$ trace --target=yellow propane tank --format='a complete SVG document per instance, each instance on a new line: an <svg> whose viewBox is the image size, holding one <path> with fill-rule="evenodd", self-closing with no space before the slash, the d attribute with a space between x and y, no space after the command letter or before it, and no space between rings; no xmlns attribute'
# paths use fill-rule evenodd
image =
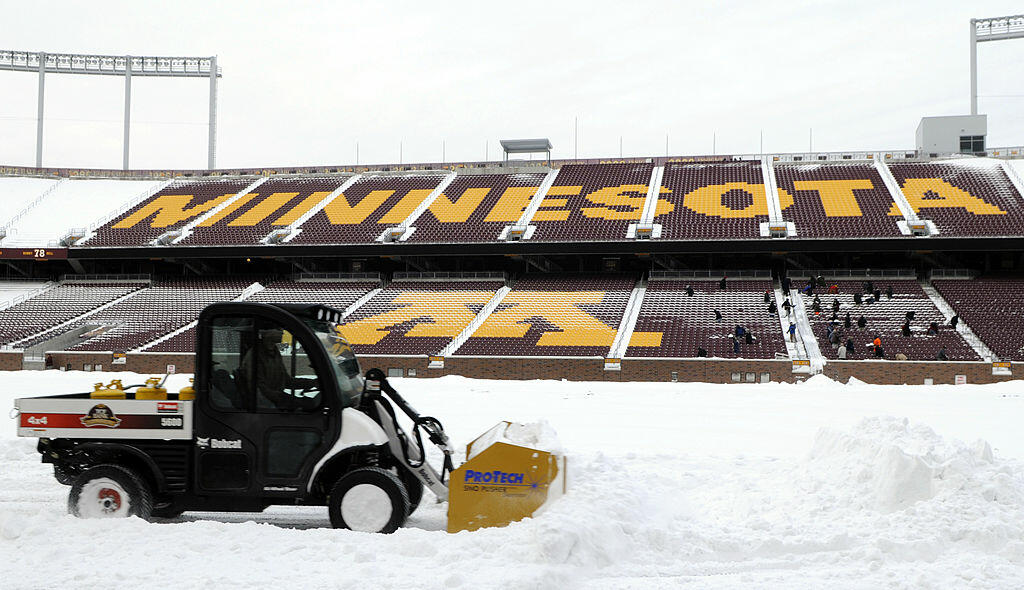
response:
<svg viewBox="0 0 1024 590"><path fill-rule="evenodd" d="M167 400L167 392L166 388L160 387L160 378L156 377L148 378L144 387L140 387L136 392L135 399L140 400Z"/></svg>
<svg viewBox="0 0 1024 590"><path fill-rule="evenodd" d="M178 399L184 401L191 400L195 400L194 378L189 378L189 384L179 390Z"/></svg>
<svg viewBox="0 0 1024 590"><path fill-rule="evenodd" d="M566 458L561 452L550 452L531 447L529 442L507 434L512 429L523 425L514 425L508 422L501 422L467 445L467 462L452 472L449 485L448 532L452 533L464 530L472 531L484 527L502 526L531 516L539 509L564 494L566 490Z"/></svg>
<svg viewBox="0 0 1024 590"><path fill-rule="evenodd" d="M105 386L102 382L94 384L94 391L90 393L90 398L97 399L125 399L126 397L121 381L116 379L111 381L111 383Z"/></svg>

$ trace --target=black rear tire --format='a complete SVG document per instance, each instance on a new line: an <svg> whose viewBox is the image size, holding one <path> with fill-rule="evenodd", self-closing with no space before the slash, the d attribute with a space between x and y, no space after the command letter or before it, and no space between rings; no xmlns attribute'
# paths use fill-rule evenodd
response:
<svg viewBox="0 0 1024 590"><path fill-rule="evenodd" d="M420 504L424 491L424 487L421 481L413 474L403 467L399 465L398 470L400 479L406 489L409 501L409 514L412 515Z"/></svg>
<svg viewBox="0 0 1024 590"><path fill-rule="evenodd" d="M103 464L85 470L76 477L69 493L68 508L70 513L81 518L112 518L136 516L148 520L152 513L152 494L147 484L135 471L119 465Z"/></svg>
<svg viewBox="0 0 1024 590"><path fill-rule="evenodd" d="M399 478L392 472L374 467L366 467L353 470L340 477L331 490L328 500L329 515L333 527L350 529L365 532L392 533L404 524L409 514L409 498L405 487Z"/></svg>

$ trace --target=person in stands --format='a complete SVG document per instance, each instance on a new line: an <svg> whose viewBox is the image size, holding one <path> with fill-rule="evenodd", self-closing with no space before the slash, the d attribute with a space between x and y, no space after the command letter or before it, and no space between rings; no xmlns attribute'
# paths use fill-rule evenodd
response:
<svg viewBox="0 0 1024 590"><path fill-rule="evenodd" d="M877 302L881 301L881 291L878 289L874 289L872 293L874 297L875 302Z"/></svg>
<svg viewBox="0 0 1024 590"><path fill-rule="evenodd" d="M820 287L824 287L826 286L826 282L823 276L819 275L816 278L815 282L816 286Z"/></svg>
<svg viewBox="0 0 1024 590"><path fill-rule="evenodd" d="M874 353L876 358L884 358L884 350L882 346L878 345L874 347Z"/></svg>
<svg viewBox="0 0 1024 590"><path fill-rule="evenodd" d="M796 326L795 323L791 323L788 328L789 338L791 342L795 341Z"/></svg>
<svg viewBox="0 0 1024 590"><path fill-rule="evenodd" d="M688 297L693 297L694 295L694 291L691 285L687 285L686 288L686 293Z"/></svg>
<svg viewBox="0 0 1024 590"><path fill-rule="evenodd" d="M696 356L699 357L707 357L708 355L708 351L702 347L699 346L697 350Z"/></svg>
<svg viewBox="0 0 1024 590"><path fill-rule="evenodd" d="M956 329L959 322L959 316L957 315L953 315L949 322L951 327L955 330Z"/></svg>
<svg viewBox="0 0 1024 590"><path fill-rule="evenodd" d="M848 311L845 315L844 320L844 328L846 329L850 329L852 324L851 322L851 318L849 313Z"/></svg>
<svg viewBox="0 0 1024 590"><path fill-rule="evenodd" d="M910 328L909 323L904 323L901 328L902 334L905 337L909 337L911 336L911 332Z"/></svg>
<svg viewBox="0 0 1024 590"><path fill-rule="evenodd" d="M855 293L853 297L855 305L861 305L863 302L863 298L861 293Z"/></svg>
<svg viewBox="0 0 1024 590"><path fill-rule="evenodd" d="M723 276L719 283L719 287L722 291L727 289L727 276Z"/></svg>
<svg viewBox="0 0 1024 590"><path fill-rule="evenodd" d="M768 313L772 315L778 314L777 313L777 307L776 303L773 301L769 303L768 308Z"/></svg>
<svg viewBox="0 0 1024 590"><path fill-rule="evenodd" d="M733 353L737 355L740 351L740 342L738 338L734 335L731 339L732 339L732 343Z"/></svg>
<svg viewBox="0 0 1024 590"><path fill-rule="evenodd" d="M755 339L751 332L747 330L744 335L745 343L749 345L754 343Z"/></svg>
<svg viewBox="0 0 1024 590"><path fill-rule="evenodd" d="M819 299L816 295L813 301L812 306L813 311L818 312L820 312L822 309L820 298Z"/></svg>
<svg viewBox="0 0 1024 590"><path fill-rule="evenodd" d="M807 295L812 295L814 290L814 284L813 280L809 280L807 284L801 291L803 293Z"/></svg>
<svg viewBox="0 0 1024 590"><path fill-rule="evenodd" d="M939 326L935 321L931 322L927 331L928 335L937 335L939 330Z"/></svg>
<svg viewBox="0 0 1024 590"><path fill-rule="evenodd" d="M787 294L790 290L792 285L791 279L787 277L783 277L781 280L781 284L783 292Z"/></svg>
<svg viewBox="0 0 1024 590"><path fill-rule="evenodd" d="M783 304L783 308L784 308L786 312L786 316L789 317L793 306L789 298L787 297L784 302Z"/></svg>
<svg viewBox="0 0 1024 590"><path fill-rule="evenodd" d="M737 337L741 337L744 336L745 332L745 328L744 327L740 325L736 325L734 330Z"/></svg>
<svg viewBox="0 0 1024 590"><path fill-rule="evenodd" d="M832 304L832 309L834 313L838 313L838 312L840 308L840 304L838 298L834 298Z"/></svg>
<svg viewBox="0 0 1024 590"><path fill-rule="evenodd" d="M853 337L848 337L845 343L845 346L849 355L855 354L856 350L855 343L852 338Z"/></svg>
<svg viewBox="0 0 1024 590"><path fill-rule="evenodd" d="M915 317L915 310L911 310L906 312L905 316L907 321L913 321Z"/></svg>
<svg viewBox="0 0 1024 590"><path fill-rule="evenodd" d="M716 309L714 311L713 309L715 316L715 320L720 322L723 318L722 314Z"/></svg>
<svg viewBox="0 0 1024 590"><path fill-rule="evenodd" d="M936 356L936 360L942 361L946 361L949 360L947 354L946 350L947 350L945 346L943 346L939 351Z"/></svg>
<svg viewBox="0 0 1024 590"><path fill-rule="evenodd" d="M844 343L840 345L837 351L837 355L838 359L843 360L847 359L847 348Z"/></svg>
<svg viewBox="0 0 1024 590"><path fill-rule="evenodd" d="M893 289L891 285L890 285L886 287L886 295L888 299L892 299L893 297Z"/></svg>
<svg viewBox="0 0 1024 590"><path fill-rule="evenodd" d="M900 361L904 361L908 360L908 358L904 353L900 352L901 353L897 353L894 357L895 360Z"/></svg>
<svg viewBox="0 0 1024 590"><path fill-rule="evenodd" d="M862 330L866 328L867 322L865 316L861 315L857 321L857 324L858 328Z"/></svg>
<svg viewBox="0 0 1024 590"><path fill-rule="evenodd" d="M764 303L769 303L771 300L771 293L769 289L765 289L763 297Z"/></svg>
<svg viewBox="0 0 1024 590"><path fill-rule="evenodd" d="M838 284L834 284L829 287L828 293L833 294L838 294L839 290Z"/></svg>

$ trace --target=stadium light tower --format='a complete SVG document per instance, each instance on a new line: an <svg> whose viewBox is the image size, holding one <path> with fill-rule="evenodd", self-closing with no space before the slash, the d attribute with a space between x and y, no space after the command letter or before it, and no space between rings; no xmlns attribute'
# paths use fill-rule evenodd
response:
<svg viewBox="0 0 1024 590"><path fill-rule="evenodd" d="M42 167L42 144L43 134L45 73L125 76L123 156L123 167L126 171L129 167L131 84L132 77L186 77L209 78L209 108L208 168L213 169L215 164L217 78L222 76L216 57L136 56L120 56L0 50L0 70L31 72L37 72L39 77L38 90L36 156L36 167Z"/></svg>
<svg viewBox="0 0 1024 590"><path fill-rule="evenodd" d="M970 53L971 115L977 115L977 44L981 42L1020 38L1024 38L1024 15L1013 15L1000 17L977 19L970 19Z"/></svg>

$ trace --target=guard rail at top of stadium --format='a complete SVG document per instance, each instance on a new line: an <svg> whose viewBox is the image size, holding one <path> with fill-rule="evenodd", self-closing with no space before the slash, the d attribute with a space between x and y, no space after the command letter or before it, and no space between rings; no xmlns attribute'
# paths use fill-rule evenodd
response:
<svg viewBox="0 0 1024 590"><path fill-rule="evenodd" d="M0 165L0 175L21 176L128 178L144 179L184 177L248 176L369 173L376 172L403 172L488 169L535 167L556 168L570 164L651 163L660 166L670 163L707 163L758 160L768 158L778 163L860 160L928 160L971 155L958 153L919 153L914 150L901 149L897 150L861 150L751 154L656 156L647 157L528 160L413 163L409 164L335 165L228 168L211 170L199 169L161 170L154 169L142 170L97 169L67 167L36 167ZM991 148L972 155L1010 159L1024 158L1024 145Z"/></svg>

